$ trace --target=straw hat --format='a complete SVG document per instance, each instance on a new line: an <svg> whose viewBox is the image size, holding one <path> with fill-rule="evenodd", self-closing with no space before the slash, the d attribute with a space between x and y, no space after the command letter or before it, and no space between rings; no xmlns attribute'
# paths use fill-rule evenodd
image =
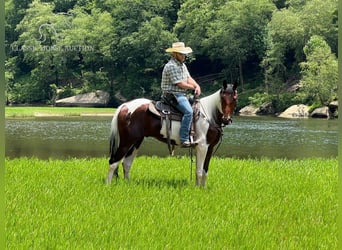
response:
<svg viewBox="0 0 342 250"><path fill-rule="evenodd" d="M192 52L193 52L191 48L189 47L185 47L185 44L182 42L176 42L174 43L173 43L171 48L166 49L166 52L175 52L183 54L188 54Z"/></svg>

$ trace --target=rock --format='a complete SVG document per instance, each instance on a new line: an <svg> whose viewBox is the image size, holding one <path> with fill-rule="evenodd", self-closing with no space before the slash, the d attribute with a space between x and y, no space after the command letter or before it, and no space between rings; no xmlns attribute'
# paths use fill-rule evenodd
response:
<svg viewBox="0 0 342 250"><path fill-rule="evenodd" d="M325 119L329 117L329 108L326 106L324 107L317 108L309 115L313 118L325 118Z"/></svg>
<svg viewBox="0 0 342 250"><path fill-rule="evenodd" d="M272 105L272 102L268 102L263 104L262 104L260 108L257 110L256 114L259 115L273 115L275 113L274 109Z"/></svg>
<svg viewBox="0 0 342 250"><path fill-rule="evenodd" d="M329 102L328 108L329 114L329 118L337 118L338 116L338 101L334 101L330 103Z"/></svg>
<svg viewBox="0 0 342 250"><path fill-rule="evenodd" d="M247 105L249 106L246 106L243 108L239 110L239 115L244 116L256 116L256 114L259 110L259 108L256 108L256 107L252 105Z"/></svg>
<svg viewBox="0 0 342 250"><path fill-rule="evenodd" d="M299 104L297 105L293 105L288 108L277 117L288 118L308 118L309 116L309 107L303 104Z"/></svg>
<svg viewBox="0 0 342 250"><path fill-rule="evenodd" d="M333 101L331 102L330 102L328 106L329 108L333 108L338 109L338 101Z"/></svg>
<svg viewBox="0 0 342 250"><path fill-rule="evenodd" d="M128 99L123 96L120 92L118 92L115 94L115 98L121 102L122 102L122 103L127 101Z"/></svg>
<svg viewBox="0 0 342 250"><path fill-rule="evenodd" d="M55 104L57 106L64 106L73 107L77 106L82 107L104 107L108 105L110 94L104 91L98 90L99 91L82 94L80 94L70 97L61 99L56 101Z"/></svg>

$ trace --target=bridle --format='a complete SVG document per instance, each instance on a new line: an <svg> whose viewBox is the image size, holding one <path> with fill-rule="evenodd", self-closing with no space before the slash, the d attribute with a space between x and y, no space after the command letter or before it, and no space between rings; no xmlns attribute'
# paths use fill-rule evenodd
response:
<svg viewBox="0 0 342 250"><path fill-rule="evenodd" d="M235 89L233 85L228 85L224 88L222 88L220 92L221 104L222 105L222 103L223 99L227 98L232 99L232 101L236 102L237 94ZM233 111L229 114L225 116L224 112L224 108L222 107L222 111L221 116L222 114L221 120L222 118L222 124L224 128L226 125L230 125L232 123L232 119L231 115L234 111L236 103L235 104L233 110L230 111ZM230 95L227 97L225 97L225 95Z"/></svg>

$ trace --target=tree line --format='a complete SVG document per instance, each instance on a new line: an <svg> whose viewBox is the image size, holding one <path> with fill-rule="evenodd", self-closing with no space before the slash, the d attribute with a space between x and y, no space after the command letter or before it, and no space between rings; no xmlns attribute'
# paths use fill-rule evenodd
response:
<svg viewBox="0 0 342 250"><path fill-rule="evenodd" d="M169 56L165 51L174 41L183 41L195 51L188 59L187 63L194 78L201 84L204 94L217 89L224 78L232 82L237 81L239 85L239 105L271 102L277 112L292 103L303 103L315 106L324 105L337 98L337 46L338 36L337 15L338 0L143 0L5 0L6 70L6 96L9 103L53 103L58 92L60 97L97 90L104 90L109 92L113 98L113 105L121 97L128 99L139 97L159 98L161 71ZM288 91L292 86L297 86L295 91Z"/></svg>

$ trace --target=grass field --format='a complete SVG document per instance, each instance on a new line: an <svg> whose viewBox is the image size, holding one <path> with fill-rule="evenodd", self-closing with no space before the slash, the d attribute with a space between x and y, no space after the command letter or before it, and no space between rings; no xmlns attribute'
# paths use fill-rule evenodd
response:
<svg viewBox="0 0 342 250"><path fill-rule="evenodd" d="M115 108L104 108L70 107L48 107L50 106L44 107L26 107L11 106L5 108L5 117L8 118L24 117L47 116L65 116L100 115L109 115L107 116L113 115Z"/></svg>
<svg viewBox="0 0 342 250"><path fill-rule="evenodd" d="M337 194L338 178L337 159L274 160L232 159L213 158L210 167L207 189L196 188L189 176L189 158L180 158L137 157L131 171L131 181L127 182L121 179L109 185L103 184L107 173L107 159L103 158L56 160L40 160L32 158L6 159L6 249L337 249Z"/></svg>

